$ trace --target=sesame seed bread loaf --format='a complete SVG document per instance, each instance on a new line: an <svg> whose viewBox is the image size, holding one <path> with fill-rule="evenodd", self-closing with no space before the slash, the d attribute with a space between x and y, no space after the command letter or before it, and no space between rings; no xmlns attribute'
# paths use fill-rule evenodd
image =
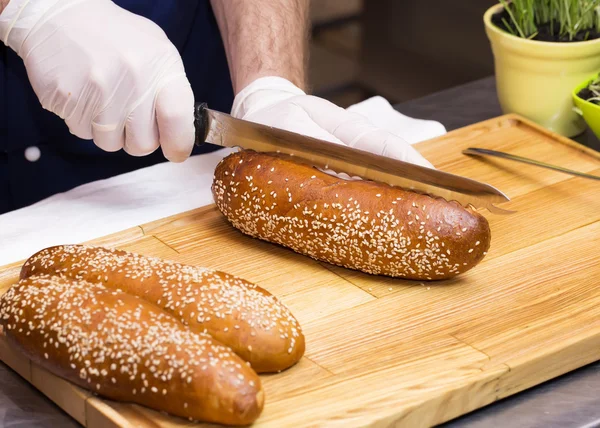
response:
<svg viewBox="0 0 600 428"><path fill-rule="evenodd" d="M108 399L139 404L150 408L193 420L232 425L247 425L255 421L263 410L264 394L258 375L230 349L214 340L210 335L194 332L167 313L141 298L109 288L102 284L47 275L36 275L22 280L9 289L0 299L0 329L12 345L19 349L35 363L60 377Z"/></svg>
<svg viewBox="0 0 600 428"><path fill-rule="evenodd" d="M214 199L218 208L232 225L247 235L287 247L301 254L332 264L372 274L418 280L439 280L453 277L474 267L483 259L490 244L490 229L487 220L480 214L457 203L371 181L345 179L322 172L308 164L287 155L240 151L225 157L216 167L212 189Z"/></svg>
<svg viewBox="0 0 600 428"><path fill-rule="evenodd" d="M144 299L171 314L195 331L208 333L220 342L230 347L258 373L280 371L290 367L300 360L305 351L305 339L299 324L287 307L269 292L254 284L227 273L194 266L190 266L115 249L77 245L65 245L47 248L31 256L24 264L21 270L21 279L36 274L58 274L72 278L102 283L108 288L121 290Z"/></svg>

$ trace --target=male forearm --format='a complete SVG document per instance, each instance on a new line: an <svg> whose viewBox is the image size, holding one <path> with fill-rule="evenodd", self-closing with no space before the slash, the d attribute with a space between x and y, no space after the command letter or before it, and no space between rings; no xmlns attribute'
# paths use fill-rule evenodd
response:
<svg viewBox="0 0 600 428"><path fill-rule="evenodd" d="M2 12L8 4L10 0L0 0L0 13L2 13Z"/></svg>
<svg viewBox="0 0 600 428"><path fill-rule="evenodd" d="M289 80L303 90L306 86L306 76L309 0L210 0L223 38L234 88L236 94L255 79L266 76L278 76Z"/></svg>

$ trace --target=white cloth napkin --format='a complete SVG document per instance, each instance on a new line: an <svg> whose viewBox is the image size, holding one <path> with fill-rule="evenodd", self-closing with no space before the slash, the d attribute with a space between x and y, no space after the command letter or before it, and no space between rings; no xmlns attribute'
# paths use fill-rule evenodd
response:
<svg viewBox="0 0 600 428"><path fill-rule="evenodd" d="M359 113L365 116L375 125L396 134L411 144L413 144L433 138L442 135L446 133L446 129L443 124L436 121L413 118L396 111L386 99L380 96L375 96L349 107L346 110Z"/></svg>
<svg viewBox="0 0 600 428"><path fill-rule="evenodd" d="M195 156L180 164L164 163L107 179L83 185L65 193L55 195L28 207L0 215L0 266L25 259L37 251L52 245L79 243L213 203L211 188L214 169L222 158L232 152L232 149L223 149L213 153ZM383 98L375 97L348 108L369 117L375 124L399 135L412 144L446 133L446 129L439 122L410 118L398 112Z"/></svg>

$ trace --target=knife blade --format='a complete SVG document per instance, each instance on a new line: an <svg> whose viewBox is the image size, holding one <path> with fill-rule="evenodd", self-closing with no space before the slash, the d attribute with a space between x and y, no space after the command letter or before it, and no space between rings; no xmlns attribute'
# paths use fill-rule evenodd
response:
<svg viewBox="0 0 600 428"><path fill-rule="evenodd" d="M508 214L515 212L497 207L493 204L511 201L505 194L491 185L441 171L390 158L327 141L256 123L235 118L228 114L209 109L205 103L197 103L194 112L196 136L195 145L209 143L223 147L238 148L260 152L274 152L294 156L310 163L320 170L344 173L352 177L381 182L411 190L418 191L477 208L484 208L493 213Z"/></svg>

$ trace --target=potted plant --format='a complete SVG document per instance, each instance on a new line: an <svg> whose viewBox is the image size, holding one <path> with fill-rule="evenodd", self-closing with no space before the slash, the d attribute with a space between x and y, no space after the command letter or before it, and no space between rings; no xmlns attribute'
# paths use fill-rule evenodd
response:
<svg viewBox="0 0 600 428"><path fill-rule="evenodd" d="M576 136L586 129L585 121L573 108L572 92L577 85L600 69L600 0L515 0L509 1L499 0L499 3L489 8L484 15L485 30L493 51L498 98L504 113L516 113L528 118L553 131L568 137Z"/></svg>
<svg viewBox="0 0 600 428"><path fill-rule="evenodd" d="M586 123L596 136L596 137L600 139L600 73L596 73L595 75L587 79L579 85L573 90L573 98L575 105L575 111L582 116Z"/></svg>

